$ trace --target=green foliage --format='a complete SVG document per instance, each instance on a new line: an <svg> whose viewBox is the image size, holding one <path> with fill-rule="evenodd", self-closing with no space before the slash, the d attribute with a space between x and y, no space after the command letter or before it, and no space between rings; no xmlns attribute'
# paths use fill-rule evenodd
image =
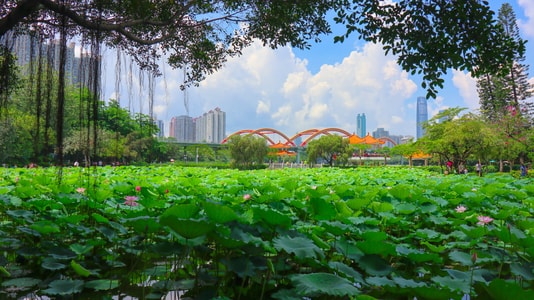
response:
<svg viewBox="0 0 534 300"><path fill-rule="evenodd" d="M524 53L524 42L515 40L506 35L502 27L494 22L495 13L489 8L487 1L472 1L468 0L454 1L431 1L412 0L385 4L374 1L346 1L354 5L350 8L338 4L336 21L345 25L347 29L347 34L336 39L342 42L351 32L356 32L366 40L381 43L385 51L398 56L398 62L403 69L413 74L418 73L423 75L422 87L427 89L427 97L436 97L437 89L443 87L442 75L447 73L450 68L470 71L476 76L481 74L498 72L504 62L510 62L516 53Z"/></svg>
<svg viewBox="0 0 534 300"><path fill-rule="evenodd" d="M494 20L494 14L487 1L448 1L434 0L430 1L414 0L392 3L372 1L243 1L239 0L206 2L201 0L180 6L177 1L151 1L147 0L113 1L66 1L60 5L41 5L37 0L25 1L6 0L0 14L0 37L14 29L58 33L63 25L69 28L68 34L82 34L88 38L98 31L99 42L117 48L134 57L144 69L159 73L157 63L154 59L161 48L168 56L168 63L177 68L188 67L188 83L197 82L221 67L227 57L238 55L256 39L273 48L288 45L299 48L308 48L311 40L317 42L324 36L331 33L329 18L331 11L335 14L334 21L346 26L346 34L333 38L337 42L342 42L355 32L363 39L382 44L386 52L397 55L399 63L405 71L423 74L422 88L427 89L427 97L435 97L438 88L443 86L443 76L450 69L467 70L479 74L498 71L500 65L508 65L515 54L524 52L524 43L509 37ZM65 17L61 23L56 20L61 17ZM89 8L96 13L86 13Z"/></svg>
<svg viewBox="0 0 534 300"><path fill-rule="evenodd" d="M264 165L264 160L268 152L268 148L266 140L263 138L257 137L250 135L240 136L242 135L237 135L230 138L227 143L234 166L238 168L247 169L253 169Z"/></svg>
<svg viewBox="0 0 534 300"><path fill-rule="evenodd" d="M310 297L317 299L396 299L411 295L426 299L454 299L469 294L471 298L505 299L512 295L519 299L530 299L534 282L532 263L534 196L532 178L515 178L507 174L488 174L484 176L446 176L425 171L421 168L398 168L394 167L346 169L332 168L247 171L188 168L169 165L158 167L105 167L81 172L80 168L64 168L63 185L50 179L58 169L0 169L0 286L22 297L32 290L38 296L92 297L119 295L140 298L161 298L174 292L196 299L209 292L211 298L244 298L284 299ZM136 205L128 205L124 196L136 196ZM481 216L494 219L480 224ZM87 181L90 176L98 178L96 182Z"/></svg>
<svg viewBox="0 0 534 300"><path fill-rule="evenodd" d="M348 140L338 135L324 135L319 138L313 140L306 146L306 151L308 158L311 162L316 162L320 160L332 167L337 161L339 157L340 163L347 163L348 157L352 157L352 151L349 145Z"/></svg>

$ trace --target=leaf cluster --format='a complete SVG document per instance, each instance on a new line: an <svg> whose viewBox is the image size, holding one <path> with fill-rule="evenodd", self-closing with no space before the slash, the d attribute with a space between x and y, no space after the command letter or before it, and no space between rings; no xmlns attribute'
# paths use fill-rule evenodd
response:
<svg viewBox="0 0 534 300"><path fill-rule="evenodd" d="M443 176L417 169L390 168L345 170L331 168L246 171L167 167L146 167L100 168L94 178L100 178L96 184L84 180L90 176L80 176L80 168L66 168L62 185L53 180L55 169L6 169L0 178L0 286L25 293L31 290L40 295L63 296L118 294L141 298L162 297L171 290L192 298L209 297L283 299L308 297L318 299L342 299L359 296L375 299L408 297L450 299L466 295L479 298L505 299L512 294L521 299L532 297L533 222L529 219L534 210L532 179L518 180L508 175L479 177ZM489 216L494 219L490 224L477 225L478 216ZM135 197L136 206L125 205L125 196ZM467 207L463 213L456 210L458 206Z"/></svg>

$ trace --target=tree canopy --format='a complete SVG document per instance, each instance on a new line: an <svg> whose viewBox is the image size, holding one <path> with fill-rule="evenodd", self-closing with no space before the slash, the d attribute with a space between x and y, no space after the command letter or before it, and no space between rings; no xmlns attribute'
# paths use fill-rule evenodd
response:
<svg viewBox="0 0 534 300"><path fill-rule="evenodd" d="M506 35L489 6L488 1L474 0L404 0L393 3L375 0L338 0L300 1L272 0L176 1L128 0L118 1L96 0L5 0L0 8L0 37L13 30L29 30L54 37L60 30L71 37L78 36L86 40L97 40L111 47L116 47L132 55L142 68L158 72L156 60L163 54L168 54L168 63L175 67L187 67L189 82L196 82L208 74L221 67L227 57L240 54L242 49L256 39L273 48L286 45L301 48L309 47L311 41L317 41L331 33L330 21L346 25L346 34L336 37L335 41L342 42L355 32L364 40L381 43L386 51L398 55L398 62L405 71L423 74L422 86L428 90L427 96L435 97L437 90L443 83L442 77L450 68L472 71L475 75L499 71L498 66L506 65L519 53L524 52L524 44Z"/></svg>

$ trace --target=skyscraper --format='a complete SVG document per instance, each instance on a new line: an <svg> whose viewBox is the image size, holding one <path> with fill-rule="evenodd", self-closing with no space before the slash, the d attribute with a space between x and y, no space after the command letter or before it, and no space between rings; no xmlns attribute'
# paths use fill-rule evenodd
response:
<svg viewBox="0 0 534 300"><path fill-rule="evenodd" d="M225 134L226 117L225 113L218 107L206 113L196 119L196 142L221 143L225 137L226 133Z"/></svg>
<svg viewBox="0 0 534 300"><path fill-rule="evenodd" d="M194 125L193 118L188 116L182 115L177 117L173 117L170 122L169 135L170 137L174 137L179 142L185 142L189 143L194 142L194 136L195 134L194 129L195 129Z"/></svg>
<svg viewBox="0 0 534 300"><path fill-rule="evenodd" d="M60 44L59 40L42 40L33 35L24 34L20 35L16 35L12 32L8 32L5 36L0 37L0 43L5 44L13 53L17 58L17 64L24 67L20 70L26 75L30 74L29 64L33 61L36 66L40 55L57 71L60 67ZM66 78L70 84L77 84L84 83L89 86L93 86L88 77L100 77L100 75L95 75L90 73L91 67L99 63L100 58L82 51L79 58L75 56L76 43L70 42L66 48L65 67ZM100 68L97 72L101 73Z"/></svg>
<svg viewBox="0 0 534 300"><path fill-rule="evenodd" d="M357 124L356 135L360 136L358 137L362 137L366 136L367 133L366 128L366 118L365 113L363 113L357 115Z"/></svg>
<svg viewBox="0 0 534 300"><path fill-rule="evenodd" d="M427 101L425 97L418 97L417 100L416 124L416 139L418 139L424 136L425 132L423 125L428 119L427 105Z"/></svg>

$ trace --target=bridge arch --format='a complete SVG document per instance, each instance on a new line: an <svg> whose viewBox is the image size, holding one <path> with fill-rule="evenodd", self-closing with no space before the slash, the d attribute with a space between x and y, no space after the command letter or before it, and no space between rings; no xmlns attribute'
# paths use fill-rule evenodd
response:
<svg viewBox="0 0 534 300"><path fill-rule="evenodd" d="M395 141L388 137L380 137L377 139L382 140L383 140L383 141L392 143L395 147L397 144Z"/></svg>
<svg viewBox="0 0 534 300"><path fill-rule="evenodd" d="M321 129L314 128L301 131L294 135L289 137L280 131L272 128L246 129L240 130L233 133L227 136L220 144L224 144L233 136L246 134L250 135L252 134L260 136L264 138L268 141L269 145L274 145L277 143L269 136L275 134L284 139L283 143L290 147L294 147L298 146L303 147L307 145L311 140L322 134L329 135L334 133L338 133L347 138L353 134L345 130L338 128L332 127ZM398 144L392 139L388 137L381 137L377 139L384 141L384 142L391 142L394 146ZM304 137L305 135L306 137L303 142L299 145L296 144L295 140L300 137Z"/></svg>
<svg viewBox="0 0 534 300"><path fill-rule="evenodd" d="M298 146L302 146L302 147L306 146L308 142L319 135L323 134L328 135L332 134L334 132L341 133L345 137L349 137L351 134L343 129L330 127L331 128L317 129L310 129L299 132L290 138L294 145L294 140L298 138L298 137L310 135Z"/></svg>
<svg viewBox="0 0 534 300"><path fill-rule="evenodd" d="M269 136L269 135L276 134L280 136L284 139L285 139L285 143L289 146L295 146L295 144L288 136L281 132L275 129L269 128L262 128L258 129L248 129L240 130L231 134L224 139L221 143L222 144L226 143L232 136L245 134L252 135L258 135L266 139L270 145L272 145L277 144Z"/></svg>

